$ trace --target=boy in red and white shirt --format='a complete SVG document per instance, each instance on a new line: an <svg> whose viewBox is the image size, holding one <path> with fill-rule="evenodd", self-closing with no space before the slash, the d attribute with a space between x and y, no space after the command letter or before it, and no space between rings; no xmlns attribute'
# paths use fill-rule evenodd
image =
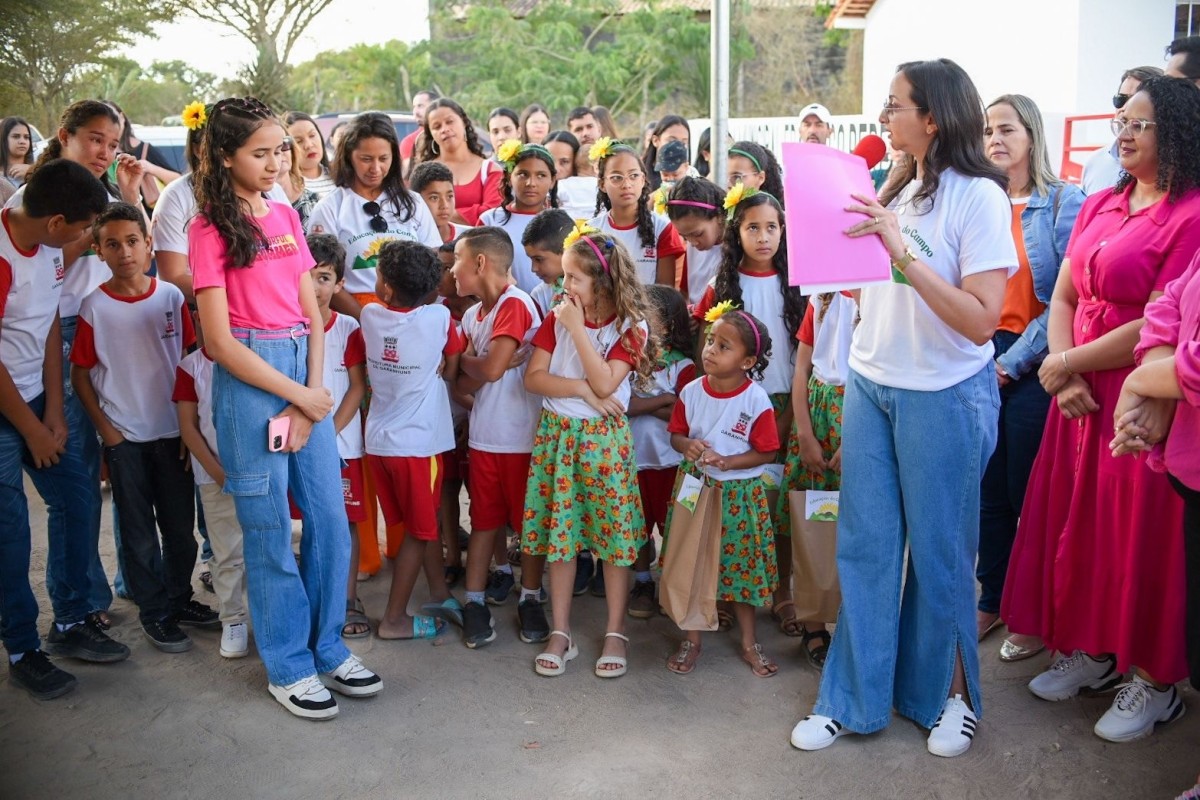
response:
<svg viewBox="0 0 1200 800"><path fill-rule="evenodd" d="M207 627L219 626L219 614L194 599L191 578L197 553L194 525L194 486L181 455L182 447L178 417L171 403L176 369L186 350L196 343L192 323L181 290L146 275L152 257L143 213L129 204L113 203L100 215L94 228L98 252L114 275L82 301L75 342L71 352L72 382L80 401L99 433L122 529L120 547L126 581L138 609L143 632L163 652L184 652L193 645L179 624Z"/></svg>
<svg viewBox="0 0 1200 800"><path fill-rule="evenodd" d="M440 304L421 305L433 298L444 271L436 252L417 242L393 241L381 248L377 271L376 294L382 302L364 307L360 319L372 396L366 424L367 458L387 524L405 523L407 534L396 558L387 608L378 627L379 638L434 638L440 629L436 620L426 615L410 616L406 610L418 574L431 554L426 571L432 602L443 603L450 598L442 572L438 522L438 507L442 467L441 454L454 447L454 432L448 394L442 380L455 378L463 345L448 308Z"/></svg>

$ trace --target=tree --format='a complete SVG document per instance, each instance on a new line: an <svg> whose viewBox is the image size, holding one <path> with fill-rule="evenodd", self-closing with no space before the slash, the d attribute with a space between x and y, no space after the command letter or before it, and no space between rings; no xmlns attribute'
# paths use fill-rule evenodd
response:
<svg viewBox="0 0 1200 800"><path fill-rule="evenodd" d="M293 47L314 19L329 6L332 0L193 0L185 6L195 17L224 26L249 41L257 49L254 62L242 68L237 75L244 91L275 107L287 106L289 62Z"/></svg>
<svg viewBox="0 0 1200 800"><path fill-rule="evenodd" d="M360 111L372 109L407 109L413 92L429 83L431 73L425 44L414 46L395 40L379 45L356 45L346 50L320 53L314 59L296 66L290 77L290 108L311 111Z"/></svg>
<svg viewBox="0 0 1200 800"><path fill-rule="evenodd" d="M31 120L45 132L52 131L61 112L73 99L77 81L89 69L106 63L105 53L117 47L131 44L135 37L149 33L153 24L166 18L171 9L172 0L92 0L85 11L73 0L5 0L6 9L0 16L0 83L27 100Z"/></svg>
<svg viewBox="0 0 1200 800"><path fill-rule="evenodd" d="M196 99L211 101L218 97L216 76L196 70L183 61L155 62L145 69L131 59L112 59L108 65L81 76L78 82L78 95L100 97L112 100L121 106L130 120L138 123L156 125L169 118L177 119L184 105Z"/></svg>

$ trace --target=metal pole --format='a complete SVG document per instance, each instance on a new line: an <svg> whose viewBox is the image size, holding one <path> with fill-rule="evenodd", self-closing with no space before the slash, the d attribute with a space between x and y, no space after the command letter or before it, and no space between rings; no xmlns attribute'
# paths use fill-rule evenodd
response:
<svg viewBox="0 0 1200 800"><path fill-rule="evenodd" d="M711 127L711 142L710 178L721 187L725 187L727 166L726 140L728 131L729 103L729 49L730 5L729 0L713 0L711 16L711 88L710 105Z"/></svg>

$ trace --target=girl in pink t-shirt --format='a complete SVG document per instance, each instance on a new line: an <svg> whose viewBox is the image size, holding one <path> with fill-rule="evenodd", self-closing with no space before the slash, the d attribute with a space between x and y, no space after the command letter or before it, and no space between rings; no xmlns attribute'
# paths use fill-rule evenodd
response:
<svg viewBox="0 0 1200 800"><path fill-rule="evenodd" d="M345 617L344 586L349 557L349 532L343 504L330 392L323 385L323 326L309 270L313 263L296 212L286 204L270 202L263 196L274 184L285 134L271 110L254 98L227 98L217 103L209 116L194 186L199 214L189 230L189 261L207 348L214 361L213 408L219 455L226 472L224 491L233 496L243 534L249 605L258 650L267 671L270 692L291 714L325 720L338 712L328 688L350 696L373 695L383 687L380 678L365 668L340 640ZM288 490L305 518L299 565L292 555Z"/></svg>

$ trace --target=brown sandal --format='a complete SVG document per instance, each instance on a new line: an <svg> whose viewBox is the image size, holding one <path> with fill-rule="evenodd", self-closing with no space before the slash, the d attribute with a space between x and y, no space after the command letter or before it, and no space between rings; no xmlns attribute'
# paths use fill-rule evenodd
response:
<svg viewBox="0 0 1200 800"><path fill-rule="evenodd" d="M755 676L762 678L774 677L778 672L778 665L765 655L760 644L756 643L743 650L743 660L750 665Z"/></svg>
<svg viewBox="0 0 1200 800"><path fill-rule="evenodd" d="M666 662L667 668L674 673L683 675L693 671L701 651L701 646L685 639L680 644L676 652Z"/></svg>
<svg viewBox="0 0 1200 800"><path fill-rule="evenodd" d="M795 614L795 603L791 600L785 600L774 605L771 610L771 616L779 622L780 629L786 636L797 637L803 636L805 629L803 624ZM791 609L791 613L785 616L784 609Z"/></svg>

